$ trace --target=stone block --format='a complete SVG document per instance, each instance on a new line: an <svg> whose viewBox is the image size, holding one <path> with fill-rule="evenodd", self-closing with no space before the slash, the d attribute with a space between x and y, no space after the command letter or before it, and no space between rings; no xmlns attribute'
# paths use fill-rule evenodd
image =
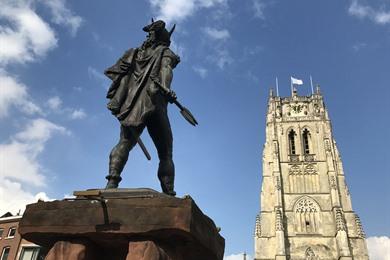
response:
<svg viewBox="0 0 390 260"><path fill-rule="evenodd" d="M78 259L82 260L97 259L130 259L139 260L144 259L169 260L184 259L188 260L203 259L223 259L224 249L224 241L213 221L200 210L191 197L179 198L172 197L149 189L114 189L110 190L91 190L75 193L79 195L75 199L47 202L40 202L28 205L19 226L19 231L23 238L42 246L50 250L48 256L56 255L56 257L46 259ZM58 258L58 254L75 255L74 258ZM149 255L148 258L141 258L142 255ZM94 258L86 257L95 254Z"/></svg>

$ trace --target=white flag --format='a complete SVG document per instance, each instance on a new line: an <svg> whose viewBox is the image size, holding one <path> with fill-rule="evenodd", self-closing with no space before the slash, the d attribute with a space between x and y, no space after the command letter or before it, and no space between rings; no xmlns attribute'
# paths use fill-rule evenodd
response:
<svg viewBox="0 0 390 260"><path fill-rule="evenodd" d="M294 85L303 85L303 81L301 79L297 79L293 77L291 77L291 83Z"/></svg>

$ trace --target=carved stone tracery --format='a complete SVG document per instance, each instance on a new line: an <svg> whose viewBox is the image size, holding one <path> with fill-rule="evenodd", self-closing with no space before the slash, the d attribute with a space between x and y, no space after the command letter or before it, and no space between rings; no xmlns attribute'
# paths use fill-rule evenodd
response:
<svg viewBox="0 0 390 260"><path fill-rule="evenodd" d="M320 218L319 220L320 209L318 205L312 198L306 196L299 199L296 203L294 207L296 227L296 231L299 233L314 233L318 232L319 224Z"/></svg>
<svg viewBox="0 0 390 260"><path fill-rule="evenodd" d="M316 212L318 211L316 203L312 200L308 198L303 198L305 199L302 199L297 203L295 212L303 213L306 212Z"/></svg>
<svg viewBox="0 0 390 260"><path fill-rule="evenodd" d="M315 164L309 164L305 166L304 169L304 173L307 174L318 174L316 169Z"/></svg>
<svg viewBox="0 0 390 260"><path fill-rule="evenodd" d="M356 213L355 216L355 221L357 234L359 238L363 238L364 240L365 236L365 233L362 226L359 216Z"/></svg>
<svg viewBox="0 0 390 260"><path fill-rule="evenodd" d="M261 235L261 219L260 215L258 215L256 216L255 229L255 237L259 238Z"/></svg>
<svg viewBox="0 0 390 260"><path fill-rule="evenodd" d="M275 186L276 190L281 190L281 181L279 176L276 176L275 178L276 182Z"/></svg>
<svg viewBox="0 0 390 260"><path fill-rule="evenodd" d="M345 225L344 217L340 209L337 209L336 212L336 225L337 231L346 231L346 223Z"/></svg>
<svg viewBox="0 0 390 260"><path fill-rule="evenodd" d="M300 165L293 165L290 167L289 174L293 175L297 175L302 174L302 171Z"/></svg>
<svg viewBox="0 0 390 260"><path fill-rule="evenodd" d="M324 141L325 145L325 149L328 153L329 152L331 151L331 147L329 139L326 138Z"/></svg>
<svg viewBox="0 0 390 260"><path fill-rule="evenodd" d="M319 259L315 254L311 247L308 247L305 252L305 259L308 260L317 260Z"/></svg>
<svg viewBox="0 0 390 260"><path fill-rule="evenodd" d="M278 231L282 231L284 230L283 225L282 217L282 213L280 209L276 209L275 214L275 230Z"/></svg>
<svg viewBox="0 0 390 260"><path fill-rule="evenodd" d="M336 178L334 176L330 176L330 187L335 190L337 189L337 185Z"/></svg>
<svg viewBox="0 0 390 260"><path fill-rule="evenodd" d="M289 181L290 192L297 193L308 193L318 192L320 189L318 172L317 167L315 163L303 164L305 165L295 164L290 166L288 179Z"/></svg>

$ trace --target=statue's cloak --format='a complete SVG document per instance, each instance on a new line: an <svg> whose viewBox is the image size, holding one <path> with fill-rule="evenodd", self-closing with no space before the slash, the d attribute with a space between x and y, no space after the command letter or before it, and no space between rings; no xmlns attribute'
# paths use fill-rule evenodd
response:
<svg viewBox="0 0 390 260"><path fill-rule="evenodd" d="M178 58L167 46L159 45L147 56L139 58L137 54L139 50L138 48L130 49L112 66L105 71L105 75L113 81L107 93L107 98L119 105L118 110L112 112L124 126L139 126L144 124L149 114L157 110L161 110L166 111L167 107L167 100L155 85L152 79L159 81L161 65L161 60L163 56L170 56L178 61Z"/></svg>

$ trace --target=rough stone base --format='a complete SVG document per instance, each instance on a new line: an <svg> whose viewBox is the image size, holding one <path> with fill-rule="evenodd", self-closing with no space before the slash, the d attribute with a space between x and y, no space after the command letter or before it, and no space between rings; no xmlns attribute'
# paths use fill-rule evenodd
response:
<svg viewBox="0 0 390 260"><path fill-rule="evenodd" d="M73 240L71 241L59 241L55 243L46 256L45 260L85 260L108 259L140 260L167 260L172 259L166 252L152 241L129 242L128 250L105 250L87 241L77 240Z"/></svg>
<svg viewBox="0 0 390 260"><path fill-rule="evenodd" d="M19 226L19 233L26 239L48 249L47 260L98 260L102 259L119 260L206 260L223 259L224 247L224 239L219 234L214 222L200 211L190 196L181 199L165 195L150 189L114 189L110 190L90 190L76 193L76 199L48 202L40 202L28 205Z"/></svg>

